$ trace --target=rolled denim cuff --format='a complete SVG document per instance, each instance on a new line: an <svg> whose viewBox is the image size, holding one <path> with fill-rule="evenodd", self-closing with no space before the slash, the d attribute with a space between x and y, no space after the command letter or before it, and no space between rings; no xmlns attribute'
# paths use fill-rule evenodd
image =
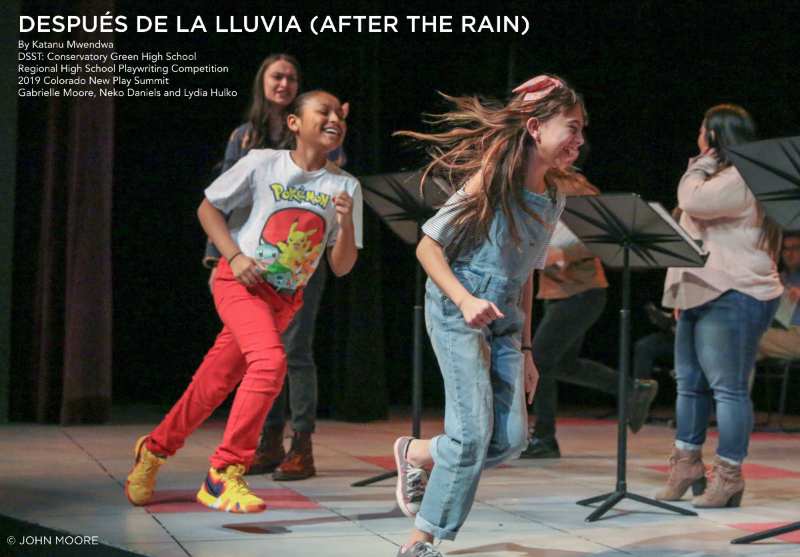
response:
<svg viewBox="0 0 800 557"><path fill-rule="evenodd" d="M737 467L742 465L742 461L723 456L718 453L717 454L718 458L723 461L733 466L737 466Z"/></svg>
<svg viewBox="0 0 800 557"><path fill-rule="evenodd" d="M445 540L454 540L457 532L443 529L427 521L418 513L415 518L414 524L417 529L430 534L436 539ZM439 460L438 449L438 441L443 437L441 434L430 439L429 451L435 467L437 461Z"/></svg>
<svg viewBox="0 0 800 557"><path fill-rule="evenodd" d="M689 443L676 439L674 444L676 448L680 450L687 451L698 451L702 449L702 445L697 445Z"/></svg>
<svg viewBox="0 0 800 557"><path fill-rule="evenodd" d="M418 513L415 518L414 523L415 528L432 535L435 539L444 540L454 540L457 534L457 532L442 529L432 524L426 520Z"/></svg>

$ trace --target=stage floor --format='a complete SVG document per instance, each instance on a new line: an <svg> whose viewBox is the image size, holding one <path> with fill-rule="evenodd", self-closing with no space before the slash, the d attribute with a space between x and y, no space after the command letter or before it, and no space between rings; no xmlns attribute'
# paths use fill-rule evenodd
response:
<svg viewBox="0 0 800 557"><path fill-rule="evenodd" d="M396 416L389 420L364 424L322 421L314 438L318 477L303 481L278 483L265 476L252 477L251 486L268 501L268 511L253 515L237 515L210 511L193 500L207 469L209 455L221 437L223 422L215 419L193 435L184 449L161 469L155 500L146 508L131 507L122 491L131 464L133 443L153 424L64 427L17 424L0 427L0 514L83 536L97 536L106 543L156 557L294 556L394 556L412 524L394 505L394 479L360 488L349 487L352 482L381 473L392 465L391 449L394 438L411 430L407 416ZM624 499L599 522L584 522L591 509L574 504L580 499L614 490L616 425L610 420L567 418L559 421L559 436L563 457L557 460L517 460L484 474L473 509L457 540L438 547L447 556L575 557L587 555L617 556L692 557L732 555L800 556L800 532L748 546L730 545L729 541L746 533L800 520L800 434L754 433L746 471L747 488L741 509L700 510L699 517L684 517ZM664 468L674 431L662 426L647 426L637 435L629 437L628 491L650 497L665 478ZM423 423L423 436L435 435L442 428L440 419L427 417ZM2 532L0 555L8 554L8 537L16 532ZM43 554L58 555L67 549L53 545ZM711 437L708 446L712 450L717 438ZM688 498L678 505L690 508Z"/></svg>

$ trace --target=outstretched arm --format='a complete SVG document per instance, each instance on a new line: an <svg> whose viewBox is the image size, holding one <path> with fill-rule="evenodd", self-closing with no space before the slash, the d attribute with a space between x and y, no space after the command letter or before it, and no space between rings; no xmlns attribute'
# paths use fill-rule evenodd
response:
<svg viewBox="0 0 800 557"><path fill-rule="evenodd" d="M417 248L416 253L418 260L428 275L454 304L460 309L466 322L473 328L479 328L487 325L496 319L504 317L504 315L494 303L473 296L461 283L453 273L445 257L442 247L434 240L424 235Z"/></svg>

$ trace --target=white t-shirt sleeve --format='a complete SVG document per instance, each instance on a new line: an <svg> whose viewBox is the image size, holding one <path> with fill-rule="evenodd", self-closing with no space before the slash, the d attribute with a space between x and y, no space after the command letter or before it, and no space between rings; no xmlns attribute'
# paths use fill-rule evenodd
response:
<svg viewBox="0 0 800 557"><path fill-rule="evenodd" d="M251 152L235 163L232 167L217 178L205 191L205 197L214 207L227 214L239 207L253 205L253 174L258 164L263 158L262 153Z"/></svg>
<svg viewBox="0 0 800 557"><path fill-rule="evenodd" d="M356 179L348 179L346 184L345 189L351 197L353 201L352 217L354 228L355 243L357 248L363 248L363 197L360 184ZM327 242L327 247L333 246L336 242L339 230L338 219L334 218L333 224Z"/></svg>
<svg viewBox="0 0 800 557"><path fill-rule="evenodd" d="M438 243L443 247L447 247L455 237L457 230L452 221L458 214L461 208L461 204L467 196L463 190L458 190L449 198L436 214L425 222L422 227L422 232Z"/></svg>

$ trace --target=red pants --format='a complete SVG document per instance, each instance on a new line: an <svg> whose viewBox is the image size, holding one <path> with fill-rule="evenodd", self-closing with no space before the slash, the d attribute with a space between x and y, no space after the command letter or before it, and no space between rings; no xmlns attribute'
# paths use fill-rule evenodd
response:
<svg viewBox="0 0 800 557"><path fill-rule="evenodd" d="M269 284L262 283L254 287L246 287L235 280L227 261L220 259L213 287L215 305L224 325L214 344L205 357L184 394L150 435L147 445L152 452L171 456L182 447L187 437L206 420L240 382L226 426L223 440L210 459L211 467L222 468L234 463L249 466L253 458L263 423L274 400L281 390L287 369L286 357L280 336L302 304L302 291L291 297L280 296Z"/></svg>

